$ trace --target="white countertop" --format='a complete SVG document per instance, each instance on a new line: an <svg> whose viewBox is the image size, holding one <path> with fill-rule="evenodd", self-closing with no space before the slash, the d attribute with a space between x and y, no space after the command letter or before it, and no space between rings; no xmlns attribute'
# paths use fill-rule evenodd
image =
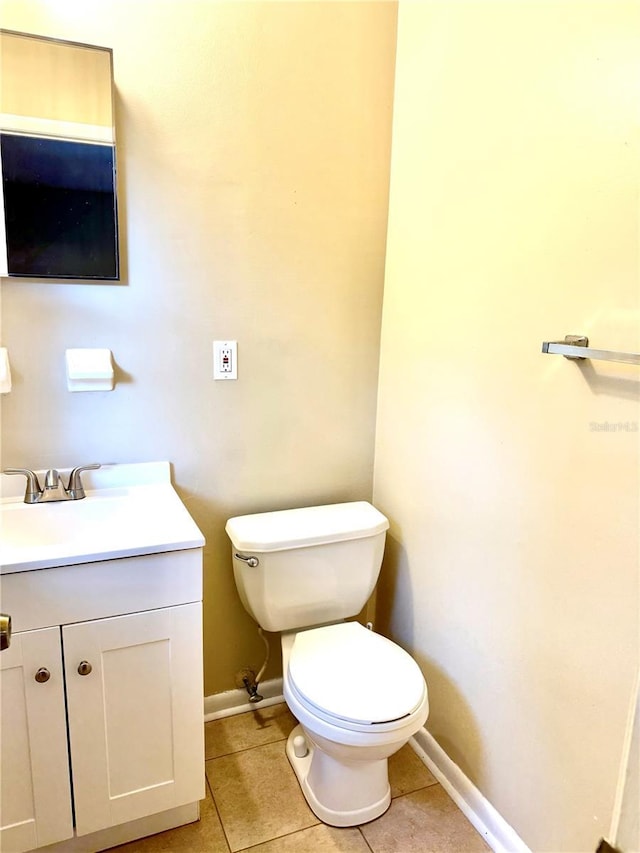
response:
<svg viewBox="0 0 640 853"><path fill-rule="evenodd" d="M85 471L82 475L86 498L76 501L65 501L28 505L23 502L25 478L17 475L1 475L0 480L0 573L4 574L201 547L205 539L170 483L170 465L165 461L139 464L105 465L96 471ZM69 470L59 470L66 486ZM42 486L44 472L37 472Z"/></svg>

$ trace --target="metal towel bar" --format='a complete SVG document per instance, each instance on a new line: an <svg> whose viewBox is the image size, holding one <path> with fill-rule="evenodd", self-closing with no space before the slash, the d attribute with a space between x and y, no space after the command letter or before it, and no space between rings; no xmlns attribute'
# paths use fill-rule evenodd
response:
<svg viewBox="0 0 640 853"><path fill-rule="evenodd" d="M567 335L563 341L542 342L542 352L549 354L559 354L571 359L591 359L611 361L640 365L640 353L627 353L590 348L588 337L584 336Z"/></svg>

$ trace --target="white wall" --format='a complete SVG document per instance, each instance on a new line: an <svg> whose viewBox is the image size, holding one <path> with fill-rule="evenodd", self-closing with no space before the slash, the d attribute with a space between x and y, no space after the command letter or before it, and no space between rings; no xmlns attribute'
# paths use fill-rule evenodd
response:
<svg viewBox="0 0 640 853"><path fill-rule="evenodd" d="M639 351L638 224L638 81L640 77L640 6L629 2L401 2L399 14L390 204L373 499L392 521L379 594L379 626L415 654L427 676L432 704L427 728L534 851L592 851L609 829L630 698L638 661L639 369L596 361L582 366L540 352L542 341L583 333L600 348Z"/></svg>
<svg viewBox="0 0 640 853"><path fill-rule="evenodd" d="M236 594L224 524L228 516L256 510L371 497L379 337L387 213L396 16L396 4L131 0L2 0L2 27L113 47L124 277L121 285L3 280L2 344L10 348L15 390L2 401L2 445L4 466L61 467L93 461L171 460L178 489L205 535L205 688L208 694L235 687L234 674L245 665L261 666L265 648ZM111 347L120 370L112 393L68 394L63 373L65 347ZM232 383L212 382L212 340L238 339L240 379ZM280 668L279 645L274 647L272 675Z"/></svg>

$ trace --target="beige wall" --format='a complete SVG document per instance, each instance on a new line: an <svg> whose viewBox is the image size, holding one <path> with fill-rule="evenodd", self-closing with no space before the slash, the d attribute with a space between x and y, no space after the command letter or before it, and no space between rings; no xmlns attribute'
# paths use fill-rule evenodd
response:
<svg viewBox="0 0 640 853"><path fill-rule="evenodd" d="M534 851L591 851L608 831L638 655L638 478L639 377L637 368L594 362L582 366L540 352L542 341L583 332L597 347L639 351L638 229L639 5L625 2L485 2L401 3L399 13L392 167L373 500L391 519L388 556L379 590L379 626L415 653L427 676L432 704L427 728Z"/></svg>
<svg viewBox="0 0 640 853"><path fill-rule="evenodd" d="M396 10L394 3L167 2L95 0L91 3L2 0L2 27L113 47L125 277L121 286L3 280L2 344L10 348L15 390L2 401L3 464L36 468L99 461L171 460L178 490L205 535L205 649L207 694L235 687L234 673L245 665L261 666L264 650L254 624L239 604L232 577L225 518L248 511L371 497L379 334L387 212ZM119 366L117 388L111 393L69 394L64 379L64 349L85 346L110 347ZM212 382L212 340L238 339L239 381ZM275 646L270 675L279 671L279 645Z"/></svg>

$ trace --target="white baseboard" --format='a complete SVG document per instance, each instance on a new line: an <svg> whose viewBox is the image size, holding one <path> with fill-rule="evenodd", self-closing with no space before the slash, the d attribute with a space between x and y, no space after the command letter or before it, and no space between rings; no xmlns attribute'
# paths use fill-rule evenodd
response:
<svg viewBox="0 0 640 853"><path fill-rule="evenodd" d="M249 711L255 711L284 701L282 678L266 680L260 683L258 693L264 697L262 701L250 704L246 690L242 689L237 689L204 697L204 718L205 722Z"/></svg>
<svg viewBox="0 0 640 853"><path fill-rule="evenodd" d="M515 831L485 798L456 764L448 756L429 732L423 728L409 741L415 752L495 853L532 853Z"/></svg>

